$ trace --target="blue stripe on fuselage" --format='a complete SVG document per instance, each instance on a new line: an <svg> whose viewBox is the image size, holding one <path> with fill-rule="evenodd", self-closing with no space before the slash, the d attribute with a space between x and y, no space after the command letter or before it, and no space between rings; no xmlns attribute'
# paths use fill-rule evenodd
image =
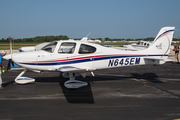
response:
<svg viewBox="0 0 180 120"><path fill-rule="evenodd" d="M45 65L62 65L69 64L80 63L93 61L92 60L91 58L87 58L85 59L74 60L66 61L55 62L43 63L37 63L39 62L33 63L20 63L18 64L31 65L40 65L38 66ZM162 56L162 54L160 55L131 55L117 56L110 56L106 57L108 56L104 57L94 57L94 59L92 55L92 57L94 62L95 61L105 60L119 58L135 57L149 57ZM167 56L169 55L165 55L163 56Z"/></svg>

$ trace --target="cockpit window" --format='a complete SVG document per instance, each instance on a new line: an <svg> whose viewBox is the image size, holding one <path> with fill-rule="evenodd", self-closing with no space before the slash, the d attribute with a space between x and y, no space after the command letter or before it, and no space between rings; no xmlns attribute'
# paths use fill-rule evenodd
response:
<svg viewBox="0 0 180 120"><path fill-rule="evenodd" d="M82 43L79 50L79 54L82 54L93 53L97 50L96 49L95 47L83 44Z"/></svg>
<svg viewBox="0 0 180 120"><path fill-rule="evenodd" d="M48 44L41 49L42 50L52 53L53 53L57 44L57 42L52 42Z"/></svg>
<svg viewBox="0 0 180 120"><path fill-rule="evenodd" d="M65 42L63 43L62 43L58 51L58 53L65 53L69 54L74 53L75 48L76 44L77 43L69 42Z"/></svg>

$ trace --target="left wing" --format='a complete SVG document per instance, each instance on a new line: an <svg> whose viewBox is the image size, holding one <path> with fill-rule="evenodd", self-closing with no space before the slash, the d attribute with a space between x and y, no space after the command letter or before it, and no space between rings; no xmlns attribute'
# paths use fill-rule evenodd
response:
<svg viewBox="0 0 180 120"><path fill-rule="evenodd" d="M69 66L62 66L64 67L60 67L56 70L63 72L88 72L89 71L90 72L95 70L96 69L86 68L81 67Z"/></svg>

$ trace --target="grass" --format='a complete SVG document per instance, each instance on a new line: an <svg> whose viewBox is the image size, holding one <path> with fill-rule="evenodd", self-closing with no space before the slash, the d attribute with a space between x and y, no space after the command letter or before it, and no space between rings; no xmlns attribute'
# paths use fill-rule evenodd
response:
<svg viewBox="0 0 180 120"><path fill-rule="evenodd" d="M123 45L132 44L136 42L109 42L107 43L96 43L99 44L108 46L117 47L122 47Z"/></svg>
<svg viewBox="0 0 180 120"><path fill-rule="evenodd" d="M32 44L36 45L41 43L35 42L28 42L26 43L13 43L13 45L16 45L12 47L13 50L17 50L18 48L23 47L32 46ZM108 43L100 43L98 44L111 46L117 47L120 47L124 45L125 44L133 44L129 42L110 42ZM9 42L0 42L0 46L0 50L10 50L10 46L9 45L8 46ZM1 45L2 44L8 44L6 45ZM27 44L25 45L24 45L22 44ZM28 44L30 45L26 45Z"/></svg>
<svg viewBox="0 0 180 120"><path fill-rule="evenodd" d="M41 43L43 42L13 42L13 44L32 44L36 45ZM10 42L0 42L0 44L10 44Z"/></svg>
<svg viewBox="0 0 180 120"><path fill-rule="evenodd" d="M177 44L175 45L180 46L180 43L172 43L171 45Z"/></svg>
<svg viewBox="0 0 180 120"><path fill-rule="evenodd" d="M10 46L0 46L0 50L10 50ZM28 47L26 46L13 46L12 49L15 50L16 50L21 47Z"/></svg>
<svg viewBox="0 0 180 120"><path fill-rule="evenodd" d="M17 50L18 48L23 47L32 46L32 44L36 45L41 43L35 42L28 42L26 43L12 43L16 45L12 47L13 50ZM99 43L97 44L112 46L117 47L121 47L126 44L131 44L134 42L110 42L108 43ZM0 50L10 50L10 46L9 45L3 46L1 46L1 44L9 44L9 42L5 43L7 42L3 43L5 42L2 43L1 41L0 45ZM175 43L179 46L180 46L180 43ZM22 45L24 44L30 44L28 45ZM174 43L171 44L174 45Z"/></svg>
<svg viewBox="0 0 180 120"><path fill-rule="evenodd" d="M122 45L136 43L134 42L108 42L106 43L100 43L98 44L105 45Z"/></svg>
<svg viewBox="0 0 180 120"><path fill-rule="evenodd" d="M16 42L18 43L13 43L12 49L15 50L16 50L21 47L33 46L34 45L40 44L42 42L20 42L22 43ZM9 44L11 43L7 42L0 42L0 50L10 50L10 45ZM2 45L2 44L6 44L7 45ZM29 45L28 46L28 44L29 44Z"/></svg>

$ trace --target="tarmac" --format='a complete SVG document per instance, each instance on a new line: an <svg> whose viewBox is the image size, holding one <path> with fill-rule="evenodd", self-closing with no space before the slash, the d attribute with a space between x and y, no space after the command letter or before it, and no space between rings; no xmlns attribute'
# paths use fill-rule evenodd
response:
<svg viewBox="0 0 180 120"><path fill-rule="evenodd" d="M46 120L93 120L157 120L180 120L180 64L170 62L164 63L166 64L153 66L154 65L137 66L125 67L101 70L94 72L95 76L93 77L90 73L86 78L78 77L76 79L88 82L88 86L77 89L66 89L63 84L67 80L61 76L59 72L55 72L35 73L30 71L26 72L24 76L28 77L35 78L35 82L30 84L22 85L17 84L13 81L22 70L15 70L7 71L2 74L3 84L4 89L0 89L0 120L17 120L21 119L30 120L37 120L41 119ZM3 65L7 65L7 61L3 60ZM173 54L170 54L169 58L174 58Z"/></svg>

